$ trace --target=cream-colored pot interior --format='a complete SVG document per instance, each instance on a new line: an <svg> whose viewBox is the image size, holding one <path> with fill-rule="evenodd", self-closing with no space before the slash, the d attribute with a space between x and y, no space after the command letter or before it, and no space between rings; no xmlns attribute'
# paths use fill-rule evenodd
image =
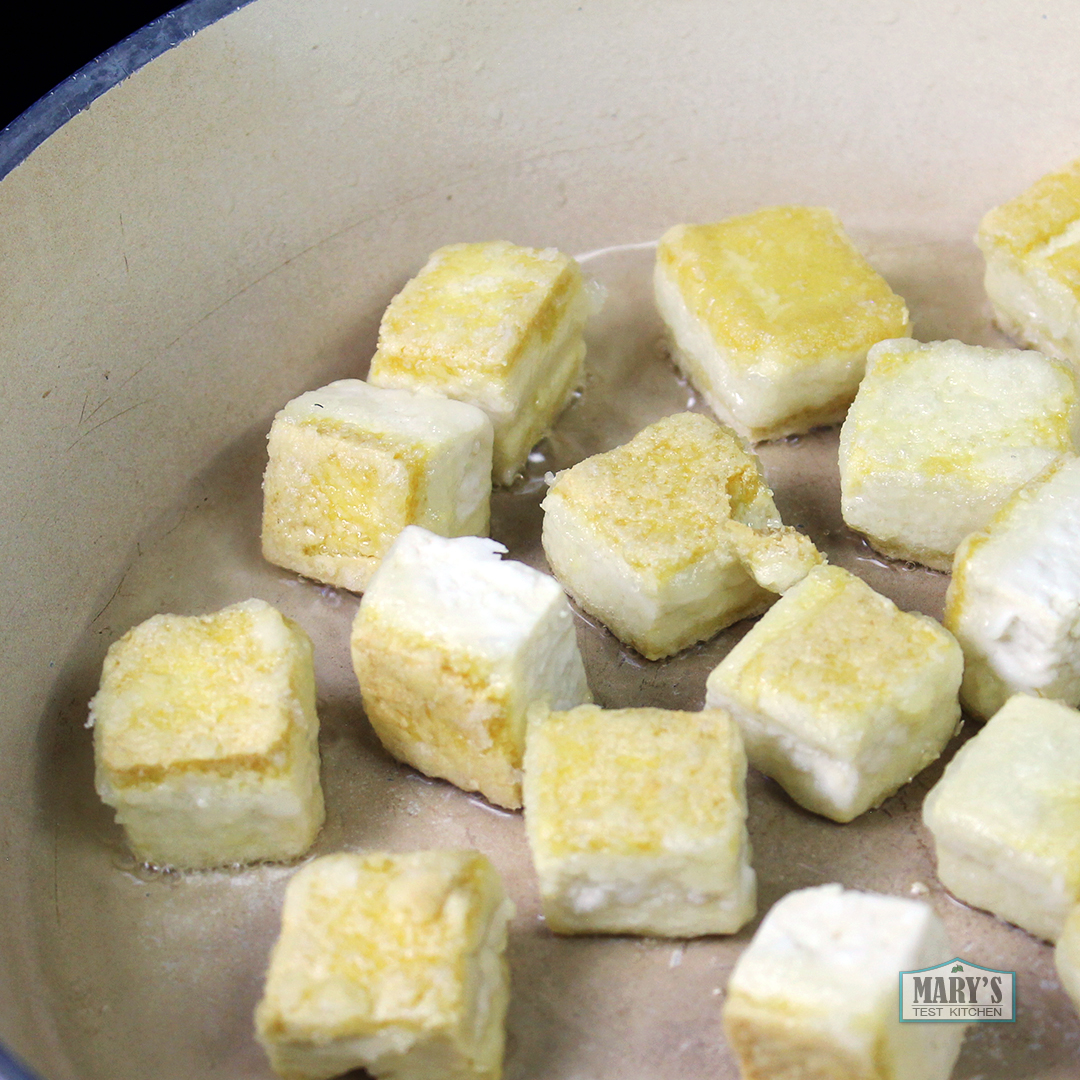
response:
<svg viewBox="0 0 1080 1080"><path fill-rule="evenodd" d="M3 706L0 746L0 1042L49 1080L235 1080L270 1076L250 1025L289 867L165 876L134 867L110 814L93 794L91 734L83 725L107 645L154 611L204 612L258 594L299 620L317 641L328 823L315 850L476 845L494 858L519 905L509 950L514 978L506 1072L508 1080L736 1077L718 1022L728 971L751 933L687 943L551 936L542 925L520 819L391 762L363 720L345 641L357 600L262 564L258 550L259 481L272 413L297 392L365 371L383 306L437 245L496 237L578 253L611 293L590 334L591 379L523 485L495 499L494 534L537 566L542 472L627 439L640 425L691 400L662 357L649 289L650 242L669 226L790 202L830 205L912 309L916 336L994 343L972 239L980 215L1080 149L1080 14L1073 0L986 3L690 0L455 0L256 0L155 60L72 119L0 183L2 423ZM763 910L791 888L832 880L903 896L924 889L966 959L1019 973L1019 1022L971 1029L956 1077L1074 1079L1080 1070L1080 1023L1058 987L1048 946L953 901L938 885L917 810L940 764L879 809L843 828L796 809L771 782L750 777L751 827ZM762 450L781 510L844 564L905 605L940 615L946 577L883 563L841 527L832 431ZM667 663L647 664L582 620L581 641L598 699L700 707L706 675L744 628Z"/></svg>

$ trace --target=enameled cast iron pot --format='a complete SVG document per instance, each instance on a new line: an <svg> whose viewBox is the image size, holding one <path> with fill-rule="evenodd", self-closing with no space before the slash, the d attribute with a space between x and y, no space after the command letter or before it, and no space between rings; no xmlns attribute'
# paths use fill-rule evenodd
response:
<svg viewBox="0 0 1080 1080"><path fill-rule="evenodd" d="M296 617L316 640L328 821L316 850L476 845L495 859L519 907L509 947L513 975L507 1078L735 1078L718 1020L727 973L749 936L682 943L551 936L541 924L520 819L393 763L363 720L345 642L356 599L263 565L258 552L259 488L267 427L275 410L302 390L366 370L383 306L437 245L498 237L575 252L610 294L590 333L590 381L518 488L495 497L492 531L521 559L543 566L537 539L543 472L623 441L645 422L694 403L665 361L649 291L650 243L676 221L707 221L781 202L829 205L912 308L916 337L1001 342L988 319L972 237L980 216L1080 149L1080 17L1072 0L945 5L932 0L781 0L768 6L729 0L260 0L194 0L60 89L0 136L0 398L0 589L4 647L0 661L0 1077L51 1080L254 1080L270 1075L250 1028L288 866L188 875L151 873L132 864L114 822L93 793L91 734L83 727L106 647L127 628L157 611L205 612L257 594ZM1080 1069L1080 1024L1054 978L1049 947L951 900L938 885L917 811L939 764L882 808L843 828L800 811L762 777L750 776L751 823L763 910L790 889L831 880L899 895L925 889L965 958L1019 972L1020 1020L972 1029L956 1077L1066 1079ZM901 605L940 615L946 577L879 561L838 520L834 430L761 450L784 517ZM598 700L699 708L705 676L744 628L663 664L647 664L582 620L580 637Z"/></svg>

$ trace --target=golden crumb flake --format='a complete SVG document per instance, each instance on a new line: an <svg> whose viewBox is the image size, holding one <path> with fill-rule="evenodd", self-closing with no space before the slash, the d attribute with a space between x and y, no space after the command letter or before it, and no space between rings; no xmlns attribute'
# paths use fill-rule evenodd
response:
<svg viewBox="0 0 1080 1080"><path fill-rule="evenodd" d="M114 773L152 774L170 767L284 767L291 714L281 703L283 696L295 703L293 655L300 645L283 632L280 639L268 638L265 619L243 604L201 617L156 616L131 630L110 649L104 665L101 689L95 700L96 738L103 764Z"/></svg>
<svg viewBox="0 0 1080 1080"><path fill-rule="evenodd" d="M377 354L372 365L373 376L422 373L427 386L456 383L469 375L505 379L527 344L551 342L558 330L568 306L582 287L580 271L575 261L553 249L538 250L501 242L453 244L437 250L417 276L409 281L388 307L381 322Z"/></svg>
<svg viewBox="0 0 1080 1080"><path fill-rule="evenodd" d="M565 712L551 713L539 721L534 748L530 734L528 770L537 772L536 800L528 809L535 837L549 857L586 852L638 855L686 851L730 830L734 847L739 839L731 823L742 781L740 770L745 761L735 726L726 713L716 710L693 713L648 708L612 710L587 705Z"/></svg>
<svg viewBox="0 0 1080 1080"><path fill-rule="evenodd" d="M699 414L683 413L655 422L622 447L589 458L558 477L551 491L587 512L590 524L633 568L651 570L661 577L676 573L726 543L725 530L732 517L757 527L780 524L757 464L734 433Z"/></svg>
<svg viewBox="0 0 1080 1080"><path fill-rule="evenodd" d="M705 324L733 367L757 365L763 354L785 367L809 367L824 358L863 351L879 340L906 334L908 325L906 306L852 245L832 211L819 208L782 205L714 224L677 226L662 239L656 258L677 285L691 314Z"/></svg>

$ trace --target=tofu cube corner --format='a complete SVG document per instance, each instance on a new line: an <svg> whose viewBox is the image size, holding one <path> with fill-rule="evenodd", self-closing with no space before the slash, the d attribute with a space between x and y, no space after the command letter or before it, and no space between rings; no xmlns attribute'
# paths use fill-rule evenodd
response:
<svg viewBox="0 0 1080 1080"><path fill-rule="evenodd" d="M377 350L370 365L369 382L374 386L430 390L483 408L494 425L494 481L509 486L521 471L532 447L545 436L582 382L586 346L581 332L594 304L576 261L554 249L537 249L496 241L448 245L435 251L420 272L393 298L381 321Z"/></svg>
<svg viewBox="0 0 1080 1080"><path fill-rule="evenodd" d="M746 1080L797 1077L801 1080L901 1077L923 1080L949 1080L966 1031L963 1023L902 1023L899 1019L899 973L943 964L955 955L944 927L928 903L844 889L836 883L788 893L771 908L730 975L723 1011L724 1030Z"/></svg>
<svg viewBox="0 0 1080 1080"><path fill-rule="evenodd" d="M777 206L707 225L675 225L659 242L654 275L656 302L671 337L673 358L719 418L753 442L799 433L842 420L862 377L869 347L884 339L907 336L910 330L906 305L858 252L831 210L800 206Z"/></svg>
<svg viewBox="0 0 1080 1080"><path fill-rule="evenodd" d="M1056 970L1063 987L1077 1010L1080 1014L1080 905L1076 905L1067 918L1062 932L1056 944L1054 956Z"/></svg>
<svg viewBox="0 0 1080 1080"><path fill-rule="evenodd" d="M610 933L673 937L734 933L755 915L757 882L750 861L745 788L746 760L738 730L726 712L714 710L693 713L646 708L608 710L587 704L564 712L537 711L530 716L524 782L526 832L540 884L543 911L548 927L559 933Z"/></svg>
<svg viewBox="0 0 1080 1080"><path fill-rule="evenodd" d="M314 860L292 876L286 891L280 934L272 952L262 998L255 1011L256 1032L275 1072L285 1080L325 1080L361 1067L373 1076L407 1080L500 1080L510 979L505 956L508 923L514 909L492 864L480 852L444 850L407 853L334 854Z"/></svg>
<svg viewBox="0 0 1080 1080"><path fill-rule="evenodd" d="M1080 367L1080 159L1037 180L1028 190L985 214L978 231L977 242L985 257L986 265L984 284L999 326L1015 341Z"/></svg>
<svg viewBox="0 0 1080 1080"><path fill-rule="evenodd" d="M387 751L430 776L443 778L466 791L478 791L493 803L509 808L521 807L521 777L527 710L536 704L565 709L592 700L576 638L575 620L565 594L555 579L521 563L499 558L506 549L493 541L476 538L444 539L413 525L402 532L372 580L355 617L351 639L352 657L367 717Z"/></svg>
<svg viewBox="0 0 1080 1080"><path fill-rule="evenodd" d="M1080 433L1080 397L1076 375L1068 364L1033 351L983 348L954 341L922 343L910 339L884 342L870 350L867 372L840 432L841 515L849 526L865 535L873 547L884 555L948 571L962 538L984 527L1017 488L1033 478L1062 454L1075 451Z"/></svg>
<svg viewBox="0 0 1080 1080"><path fill-rule="evenodd" d="M617 638L651 660L663 658L710 637L740 619L761 613L783 592L823 560L810 539L783 525L757 460L732 430L699 413L680 413L652 423L623 446L589 458L558 474L543 503L542 545L553 572L581 608L599 618Z"/></svg>
<svg viewBox="0 0 1080 1080"><path fill-rule="evenodd" d="M959 900L990 912L1040 938L1053 942L1061 936L1068 914L1080 901L1080 712L1057 702L1021 694L1013 697L957 753L923 803L923 819L935 842L938 880Z"/></svg>
<svg viewBox="0 0 1080 1080"><path fill-rule="evenodd" d="M1070 454L1059 459L1013 495L984 529L966 536L956 553L946 601L944 624L956 637L966 656L960 703L972 715L985 720L998 711L1013 694L1022 693L1055 699L1074 707L1080 704L1080 653L1075 644L1080 635L1080 547L1075 540L1080 531L1080 459Z"/></svg>
<svg viewBox="0 0 1080 1080"><path fill-rule="evenodd" d="M294 859L310 848L324 820L312 647L305 631L261 600L250 600L204 616L157 615L129 631L107 651L99 690L89 705L94 734L97 792L113 808L136 858L152 866L191 869Z"/></svg>
<svg viewBox="0 0 1080 1080"><path fill-rule="evenodd" d="M728 709L741 728L750 764L777 781L801 806L843 824L881 803L939 756L961 721L958 694L962 672L962 652L953 637L930 616L904 612L847 570L832 566L816 568L772 607L707 678L706 707Z"/></svg>
<svg viewBox="0 0 1080 1080"><path fill-rule="evenodd" d="M489 523L492 426L478 408L429 393L378 388L349 378L306 393L289 402L275 417L269 435L262 524L262 551L267 561L330 585L361 592L393 540L405 525L416 524L445 536L486 535Z"/></svg>

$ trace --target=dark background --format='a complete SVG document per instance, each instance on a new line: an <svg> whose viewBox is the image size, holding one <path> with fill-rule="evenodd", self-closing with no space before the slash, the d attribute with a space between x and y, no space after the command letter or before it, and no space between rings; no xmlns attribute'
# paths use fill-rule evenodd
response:
<svg viewBox="0 0 1080 1080"><path fill-rule="evenodd" d="M112 46L157 17L182 4L179 0L171 2L140 0L134 3L38 4L17 5L18 19L11 12L2 24L4 46L0 51L0 129L6 126L59 83Z"/></svg>

